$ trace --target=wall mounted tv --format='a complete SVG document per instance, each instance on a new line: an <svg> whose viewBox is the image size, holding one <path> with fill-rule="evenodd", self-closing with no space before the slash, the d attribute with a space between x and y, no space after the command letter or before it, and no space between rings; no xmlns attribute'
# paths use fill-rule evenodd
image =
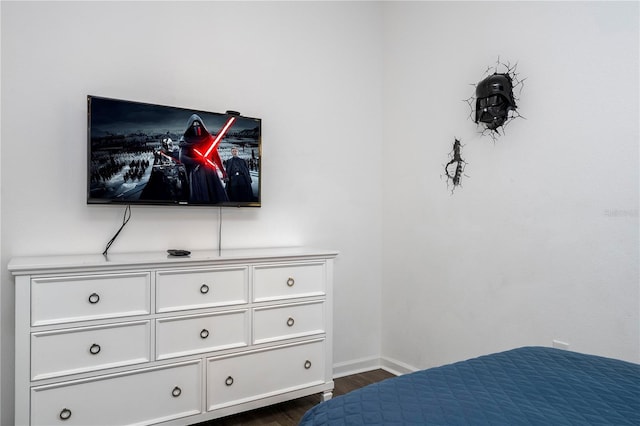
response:
<svg viewBox="0 0 640 426"><path fill-rule="evenodd" d="M239 207L261 207L261 119L242 116L236 112L219 113L100 97L89 95L88 100L88 149L87 204L234 206Z"/></svg>

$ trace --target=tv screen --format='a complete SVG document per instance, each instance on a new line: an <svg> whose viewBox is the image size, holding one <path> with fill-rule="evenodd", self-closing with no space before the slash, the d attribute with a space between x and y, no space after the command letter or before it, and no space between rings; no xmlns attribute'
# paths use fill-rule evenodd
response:
<svg viewBox="0 0 640 426"><path fill-rule="evenodd" d="M219 113L93 96L88 96L88 157L87 200L88 204L129 204L261 207L261 119L242 116L234 111Z"/></svg>

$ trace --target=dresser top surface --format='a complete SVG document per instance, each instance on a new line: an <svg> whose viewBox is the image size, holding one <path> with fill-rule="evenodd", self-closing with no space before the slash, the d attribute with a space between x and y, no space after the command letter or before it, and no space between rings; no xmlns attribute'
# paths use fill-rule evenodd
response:
<svg viewBox="0 0 640 426"><path fill-rule="evenodd" d="M271 248L232 249L220 250L194 250L187 256L171 256L166 252L157 251L153 252L117 253L104 255L100 254L85 254L13 257L10 261L7 268L15 275L23 275L46 272L58 272L74 270L105 270L119 268L159 267L177 267L210 266L234 263L248 263L266 261L287 261L321 259L329 259L337 256L338 252L334 250L320 249L305 247L278 247Z"/></svg>

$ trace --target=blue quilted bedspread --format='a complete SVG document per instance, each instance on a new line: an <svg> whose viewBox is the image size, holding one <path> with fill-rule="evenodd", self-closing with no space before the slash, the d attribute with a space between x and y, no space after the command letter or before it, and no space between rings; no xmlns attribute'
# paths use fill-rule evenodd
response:
<svg viewBox="0 0 640 426"><path fill-rule="evenodd" d="M404 375L379 382L319 404L307 412L301 420L301 425L486 425L640 425L640 365L613 359L542 347L525 347Z"/></svg>

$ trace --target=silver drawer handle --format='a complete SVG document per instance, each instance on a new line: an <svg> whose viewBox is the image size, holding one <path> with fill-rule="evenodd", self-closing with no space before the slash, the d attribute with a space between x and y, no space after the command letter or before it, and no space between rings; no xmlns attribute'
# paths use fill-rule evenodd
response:
<svg viewBox="0 0 640 426"><path fill-rule="evenodd" d="M200 333L200 337L203 339L206 339L209 335L209 331L206 329L202 329Z"/></svg>
<svg viewBox="0 0 640 426"><path fill-rule="evenodd" d="M93 343L95 344L92 344L89 350L89 352L93 355L97 355L101 350L101 349L100 345Z"/></svg>
<svg viewBox="0 0 640 426"><path fill-rule="evenodd" d="M67 420L71 417L72 413L70 409L65 408L61 410L61 411L59 414L59 418L64 421L65 420Z"/></svg>
<svg viewBox="0 0 640 426"><path fill-rule="evenodd" d="M100 300L100 296L96 293L92 293L89 297L88 299L89 303L93 304L97 304Z"/></svg>
<svg viewBox="0 0 640 426"><path fill-rule="evenodd" d="M294 325L295 321L293 318L289 317L286 323L288 325L286 326L292 327Z"/></svg>
<svg viewBox="0 0 640 426"><path fill-rule="evenodd" d="M291 287L294 286L295 282L295 281L293 277L289 277L286 282L287 286Z"/></svg>
<svg viewBox="0 0 640 426"><path fill-rule="evenodd" d="M306 360L304 364L304 368L306 369L310 369L312 365L311 361L307 360Z"/></svg>
<svg viewBox="0 0 640 426"><path fill-rule="evenodd" d="M226 386L230 386L233 385L234 381L233 377L229 376L225 381Z"/></svg>
<svg viewBox="0 0 640 426"><path fill-rule="evenodd" d="M207 294L208 293L210 289L208 285L206 284L202 284L200 288L200 292L203 294Z"/></svg>
<svg viewBox="0 0 640 426"><path fill-rule="evenodd" d="M179 397L181 395L181 391L182 392L180 387L177 386L173 388L172 392L172 396L175 397Z"/></svg>

